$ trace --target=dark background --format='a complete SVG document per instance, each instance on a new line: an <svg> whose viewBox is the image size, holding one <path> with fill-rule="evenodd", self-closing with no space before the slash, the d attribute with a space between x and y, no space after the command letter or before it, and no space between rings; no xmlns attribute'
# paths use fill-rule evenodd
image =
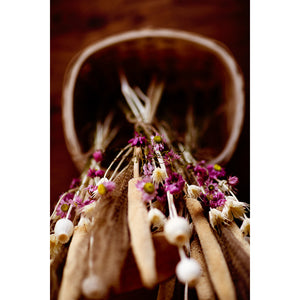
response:
<svg viewBox="0 0 300 300"><path fill-rule="evenodd" d="M91 0L87 1L79 0L51 0L50 5L50 35L51 39L50 92L50 129L51 146L50 153L50 188L51 212L58 199L59 195L67 190L72 178L80 175L72 161L66 147L63 134L62 123L61 97L63 78L67 65L75 54L93 42L113 34L122 32L127 30L140 29L147 27L157 28L161 27L184 30L208 36L225 44L233 54L245 77L246 109L245 120L241 136L236 150L231 160L226 167L229 174L236 175L240 178L238 199L249 203L250 195L250 156L249 113L249 84L250 18L249 1L228 0L224 1L220 0L160 0L136 1L112 0L108 1Z"/></svg>

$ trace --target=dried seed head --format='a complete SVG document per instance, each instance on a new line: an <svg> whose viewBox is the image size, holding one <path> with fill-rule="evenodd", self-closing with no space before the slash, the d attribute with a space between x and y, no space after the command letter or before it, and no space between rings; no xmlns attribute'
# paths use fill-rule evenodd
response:
<svg viewBox="0 0 300 300"><path fill-rule="evenodd" d="M91 276L86 277L82 283L82 292L84 296L90 299L101 299L105 297L106 295L106 291L102 282L98 276L94 275L89 275Z"/></svg>
<svg viewBox="0 0 300 300"><path fill-rule="evenodd" d="M193 185L188 185L188 193L189 197L194 198L195 198L195 199L199 197L201 193L201 188L199 186Z"/></svg>
<svg viewBox="0 0 300 300"><path fill-rule="evenodd" d="M244 236L245 236L249 235L250 237L250 219L246 217L243 222L240 228L240 229L242 232Z"/></svg>
<svg viewBox="0 0 300 300"><path fill-rule="evenodd" d="M166 222L166 218L164 214L158 209L156 208L152 208L148 213L148 219L150 223L157 227L161 227L164 226L165 222Z"/></svg>
<svg viewBox="0 0 300 300"><path fill-rule="evenodd" d="M226 199L225 207L224 208L223 212L226 217L231 220L233 220L233 218L242 219L244 218L244 215L248 206L248 204L243 202L240 202L234 199L233 197L229 196Z"/></svg>
<svg viewBox="0 0 300 300"><path fill-rule="evenodd" d="M171 244L179 246L183 246L184 245L189 241L191 233L190 227L188 222L185 218L181 217L177 217L170 219L165 223L164 230L165 236L166 238Z"/></svg>
<svg viewBox="0 0 300 300"><path fill-rule="evenodd" d="M222 212L214 208L209 211L209 220L212 227L213 228L220 226L223 223L228 221Z"/></svg>
<svg viewBox="0 0 300 300"><path fill-rule="evenodd" d="M58 241L64 244L68 242L73 233L74 226L72 222L68 219L64 218L60 219L59 219L56 224L54 230L55 236L56 236Z"/></svg>
<svg viewBox="0 0 300 300"><path fill-rule="evenodd" d="M188 283L189 286L194 286L199 278L200 278L202 271L201 267L197 261L191 258L184 258L177 264L176 269L176 274L179 280L183 283Z"/></svg>
<svg viewBox="0 0 300 300"><path fill-rule="evenodd" d="M160 184L158 183L163 183L163 181L167 178L167 174L165 170L164 170L159 167L157 168L155 168L153 172L152 176L154 183Z"/></svg>

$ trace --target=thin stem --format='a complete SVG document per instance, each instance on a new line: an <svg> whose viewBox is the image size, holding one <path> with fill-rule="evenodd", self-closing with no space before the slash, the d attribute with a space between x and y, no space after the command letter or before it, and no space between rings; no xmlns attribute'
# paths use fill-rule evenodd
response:
<svg viewBox="0 0 300 300"><path fill-rule="evenodd" d="M116 174L116 173L124 161L127 157L132 151L132 148L130 148L123 156L121 160L114 171L110 179L110 180L114 180L113 179Z"/></svg>
<svg viewBox="0 0 300 300"><path fill-rule="evenodd" d="M108 172L116 161L122 154L124 151L131 147L131 146L129 143L127 146L122 149L111 163L107 169L104 175L104 178L107 178L107 174Z"/></svg>

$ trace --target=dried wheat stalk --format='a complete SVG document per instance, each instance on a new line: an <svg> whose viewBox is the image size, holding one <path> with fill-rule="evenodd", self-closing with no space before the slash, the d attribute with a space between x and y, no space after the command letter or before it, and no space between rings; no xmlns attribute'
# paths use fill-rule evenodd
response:
<svg viewBox="0 0 300 300"><path fill-rule="evenodd" d="M238 299L244 300L249 299L250 295L250 258L249 254L244 251L242 244L238 239L237 240L229 227L223 225L220 228L220 234L215 233L223 252L229 268L233 281L235 285Z"/></svg>
<svg viewBox="0 0 300 300"><path fill-rule="evenodd" d="M119 287L119 280L121 272L128 250L130 246L128 229L127 224L127 196L128 182L132 175L132 168L128 167L122 174L115 179L116 185L116 189L106 196L102 197L95 207L95 223L91 232L94 237L94 248L92 260L95 274L98 276L102 283L102 294L108 296L111 290L118 291Z"/></svg>
<svg viewBox="0 0 300 300"><path fill-rule="evenodd" d="M176 277L175 276L166 281L161 283L159 286L158 294L156 300L171 300L173 297L175 286L176 281Z"/></svg>
<svg viewBox="0 0 300 300"><path fill-rule="evenodd" d="M190 249L191 253L191 257L197 260L200 264L202 269L202 273L195 287L198 297L199 300L214 300L215 298L215 294L207 268L203 254L198 237L195 235L194 239L191 243Z"/></svg>
<svg viewBox="0 0 300 300"><path fill-rule="evenodd" d="M147 209L145 205L142 200L141 192L136 188L136 184L139 178L134 178L129 181L128 186L128 223L130 231L131 244L133 252L140 274L143 283L146 287L151 288L156 284L157 280L157 274L155 260L155 253L150 227L150 223L147 216Z"/></svg>
<svg viewBox="0 0 300 300"><path fill-rule="evenodd" d="M88 251L88 244L89 236L85 224L76 227L73 236L69 249L67 258L63 273L63 277L58 297L58 300L72 300L79 299L81 292L81 283L84 276L86 272L86 263Z"/></svg>
<svg viewBox="0 0 300 300"><path fill-rule="evenodd" d="M221 249L219 244L206 218L205 218L203 209L199 201L195 199L191 198L186 198L186 202L187 208L191 216L202 247L207 266L215 292L220 300L231 300L236 299L235 287L234 287L228 267Z"/></svg>

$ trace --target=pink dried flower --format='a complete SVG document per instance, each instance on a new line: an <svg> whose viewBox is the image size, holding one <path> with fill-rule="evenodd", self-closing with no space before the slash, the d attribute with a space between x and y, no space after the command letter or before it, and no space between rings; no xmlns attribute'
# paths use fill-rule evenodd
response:
<svg viewBox="0 0 300 300"><path fill-rule="evenodd" d="M128 143L131 143L132 146L141 146L145 145L147 141L145 137L141 135L139 135L136 131L135 133L135 137L129 140Z"/></svg>
<svg viewBox="0 0 300 300"><path fill-rule="evenodd" d="M87 176L91 178L95 178L96 176L96 169L94 169L90 168L88 171Z"/></svg>
<svg viewBox="0 0 300 300"><path fill-rule="evenodd" d="M142 193L142 200L147 202L153 200L155 197L157 193L154 185L152 182L151 178L147 177L145 177L145 178L137 182L136 186Z"/></svg>
<svg viewBox="0 0 300 300"><path fill-rule="evenodd" d="M184 179L182 177L179 173L174 173L176 172L172 173L171 173L167 179L165 181L165 190L170 192L171 194L175 194L180 192L183 190L185 183Z"/></svg>
<svg viewBox="0 0 300 300"><path fill-rule="evenodd" d="M209 176L213 179L221 178L225 176L226 174L225 169L220 166L221 165L216 164L214 165L207 165L207 169L209 173Z"/></svg>
<svg viewBox="0 0 300 300"><path fill-rule="evenodd" d="M81 182L82 181L78 178L73 178L69 187L69 189L72 189L80 186Z"/></svg>
<svg viewBox="0 0 300 300"><path fill-rule="evenodd" d="M145 176L151 176L154 169L153 165L149 162L148 163L143 165L143 171Z"/></svg>
<svg viewBox="0 0 300 300"><path fill-rule="evenodd" d="M101 162L103 159L103 155L101 150L97 150L93 153L93 157L97 163Z"/></svg>
<svg viewBox="0 0 300 300"><path fill-rule="evenodd" d="M215 208L220 207L224 205L226 201L224 194L220 192L217 192L213 197L213 198L210 202L210 206L211 208Z"/></svg>
<svg viewBox="0 0 300 300"><path fill-rule="evenodd" d="M206 183L204 188L206 193L211 194L215 194L213 193L218 192L218 184L212 181L213 180L208 180Z"/></svg>
<svg viewBox="0 0 300 300"><path fill-rule="evenodd" d="M69 209L70 206L73 201L73 197L74 195L70 193L68 193L62 198L56 211L56 215L62 218L65 218Z"/></svg>
<svg viewBox="0 0 300 300"><path fill-rule="evenodd" d="M232 187L234 187L238 184L239 180L238 177L234 176L229 176L228 180L228 184Z"/></svg>
<svg viewBox="0 0 300 300"><path fill-rule="evenodd" d="M99 169L100 170L96 170L95 173L95 177L103 177L105 173L103 170Z"/></svg>
<svg viewBox="0 0 300 300"><path fill-rule="evenodd" d="M164 148L164 143L166 142L164 138L160 135L158 135L157 132L155 136L151 136L151 143L155 151L162 151Z"/></svg>

